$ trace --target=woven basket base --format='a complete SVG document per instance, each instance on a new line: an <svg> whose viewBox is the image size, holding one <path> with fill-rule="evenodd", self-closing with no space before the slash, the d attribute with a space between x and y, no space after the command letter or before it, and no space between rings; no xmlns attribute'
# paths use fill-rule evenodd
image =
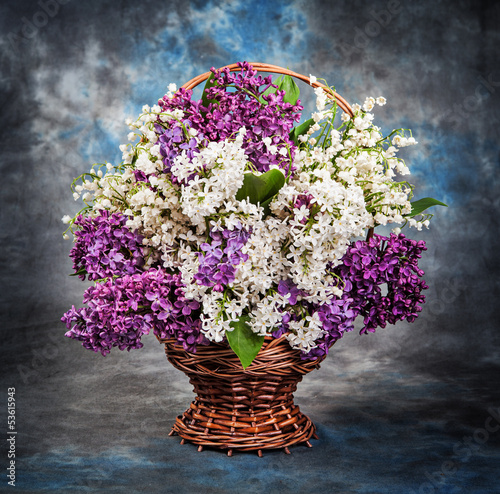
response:
<svg viewBox="0 0 500 494"><path fill-rule="evenodd" d="M281 405L277 408L257 412L250 410L223 410L204 406L202 401L197 398L183 414L178 416L172 428L171 435L179 435L183 440L199 446L197 450L202 451L204 447L226 450L229 457L235 451L256 451L260 457L263 450L272 449L284 449L286 453L290 453L288 447L302 443L309 447L313 447L309 441L312 437L317 438L314 425L310 419L300 411L299 407L292 403L287 406Z"/></svg>
<svg viewBox="0 0 500 494"><path fill-rule="evenodd" d="M254 361L247 369L243 370L238 358L226 344L212 344L206 347L199 346L196 353L187 352L173 340L163 340L167 357L170 362L189 377L196 397L184 414L177 417L171 433L181 436L182 442L188 441L198 446L199 451L206 447L226 450L230 457L234 451L255 451L262 457L262 450L283 449L288 454L290 446L301 444L311 447L309 440L313 437L317 438L314 425L293 401L293 394L305 374L319 367L321 360L311 361L300 360L300 352L291 349L286 339L282 338L276 339L266 339L262 348Z"/></svg>

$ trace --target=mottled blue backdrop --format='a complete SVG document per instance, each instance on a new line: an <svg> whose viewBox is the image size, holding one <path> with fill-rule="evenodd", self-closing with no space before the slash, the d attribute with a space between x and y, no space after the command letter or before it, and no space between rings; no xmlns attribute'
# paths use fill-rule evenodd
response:
<svg viewBox="0 0 500 494"><path fill-rule="evenodd" d="M0 492L8 492L7 388L16 389L16 492L284 493L288 492L389 493L497 493L498 485L500 430L500 343L498 318L499 278L499 208L500 68L500 3L492 1L453 0L409 2L396 0L148 1L4 0L0 7L1 326L0 451ZM241 60L268 62L326 79L351 103L363 101L366 96L385 96L389 103L375 114L384 131L402 127L411 128L420 145L404 152L420 197L433 196L450 205L437 211L429 230L421 233L429 248L423 264L429 286L427 305L414 325L402 324L362 337L353 332L340 341L320 370L306 377L295 398L317 425L320 439L313 441L313 449L297 446L290 457L275 451L261 458L243 453L230 458L213 451L201 452L166 435L176 415L186 408L192 395L188 380L168 364L159 345L150 338L142 350L123 354L118 351L104 358L63 337L65 329L59 319L65 310L81 301L84 285L70 276L69 243L62 240L62 216L79 210L70 193L69 183L93 163L120 160L119 144L126 142L125 118L136 116L144 104L154 104L172 81L178 85L207 70ZM313 101L306 85L301 86L307 106Z"/></svg>

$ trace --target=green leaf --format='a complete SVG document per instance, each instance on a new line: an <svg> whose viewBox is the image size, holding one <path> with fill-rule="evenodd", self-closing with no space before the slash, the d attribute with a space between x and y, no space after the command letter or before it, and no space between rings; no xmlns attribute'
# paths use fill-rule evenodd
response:
<svg viewBox="0 0 500 494"><path fill-rule="evenodd" d="M260 336L253 332L248 324L249 316L245 315L240 317L237 321L231 321L230 326L234 328L233 331L226 331L226 336L230 346L240 360L244 370L254 361L264 342L264 336Z"/></svg>
<svg viewBox="0 0 500 494"><path fill-rule="evenodd" d="M417 216L430 207L438 205L448 207L446 204L435 199L428 197L412 202L411 201L412 210L408 216L410 217Z"/></svg>
<svg viewBox="0 0 500 494"><path fill-rule="evenodd" d="M315 122L312 118L298 126L293 128L289 135L290 139L297 145L299 145L298 138L301 135L305 134Z"/></svg>
<svg viewBox="0 0 500 494"><path fill-rule="evenodd" d="M259 204L263 207L264 211L264 217L267 217L270 213L270 206L269 206L274 197L274 195L271 197L270 197Z"/></svg>
<svg viewBox="0 0 500 494"><path fill-rule="evenodd" d="M218 104L217 100L213 99L209 100L207 96L207 91L208 89L217 85L217 81L216 81L213 73L211 73L211 74L207 80L203 91L201 101L202 99L202 105L207 108L208 108L209 104L211 103Z"/></svg>
<svg viewBox="0 0 500 494"><path fill-rule="evenodd" d="M88 274L85 268L83 267L78 270L78 271L71 274L68 276L77 276L82 275L80 274L86 275Z"/></svg>
<svg viewBox="0 0 500 494"><path fill-rule="evenodd" d="M300 94L300 90L292 77L288 75L285 75L279 84L278 89L285 91L284 101L293 105L296 105Z"/></svg>
<svg viewBox="0 0 500 494"><path fill-rule="evenodd" d="M276 169L272 169L267 172L258 176L251 173L247 173L244 175L243 184L236 194L235 198L240 201L246 199L253 204L260 204L264 209L265 216L270 213L269 204L273 198L283 186L285 183L285 178L282 172Z"/></svg>

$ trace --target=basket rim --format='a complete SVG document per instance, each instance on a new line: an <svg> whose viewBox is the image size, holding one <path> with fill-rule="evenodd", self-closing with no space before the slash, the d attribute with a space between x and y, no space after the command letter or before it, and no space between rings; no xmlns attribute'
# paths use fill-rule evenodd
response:
<svg viewBox="0 0 500 494"><path fill-rule="evenodd" d="M291 76L309 84L314 88L323 88L329 98L335 100L341 109L352 118L354 115L354 111L346 100L339 94L331 89L326 85L318 81L311 82L310 76L306 76L301 74L279 66L271 64L259 62L247 62L256 70L262 72L276 73ZM181 86L181 88L188 89L192 89L208 79L213 72L209 71L198 75L188 81ZM242 70L240 63L232 63L218 68L217 71L227 68L232 72Z"/></svg>
<svg viewBox="0 0 500 494"><path fill-rule="evenodd" d="M283 335L277 339L267 335L262 347L250 365L244 369L239 358L230 345L225 342L220 343L212 342L208 345L198 345L195 352L187 351L181 342L174 338L161 338L157 337L160 343L164 344L166 356L174 366L184 371L189 370L203 373L207 376L215 376L233 378L238 375L253 375L258 376L267 375L272 372L282 375L293 373L304 375L319 367L326 358L327 354L322 355L312 359L303 359L299 349L293 348ZM208 369L213 364L218 371ZM335 340L330 346L331 347L339 340Z"/></svg>

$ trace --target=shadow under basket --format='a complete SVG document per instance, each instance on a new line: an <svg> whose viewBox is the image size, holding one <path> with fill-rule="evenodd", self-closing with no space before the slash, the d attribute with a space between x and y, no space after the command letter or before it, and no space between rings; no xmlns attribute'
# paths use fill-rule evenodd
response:
<svg viewBox="0 0 500 494"><path fill-rule="evenodd" d="M256 451L260 457L264 449L283 449L289 455L289 446L303 443L310 448L310 437L317 438L314 425L293 401L293 394L304 375L319 367L323 358L312 361L301 360L299 351L291 348L284 336L278 339L266 337L262 348L253 363L244 370L238 357L228 345L213 343L207 346L198 346L196 353L188 352L175 340L160 340L165 346L166 356L172 365L186 374L194 387L195 399L183 415L178 416L169 435L177 434L182 438L181 444L188 441L198 446L200 452L205 447L225 450L230 457L234 451Z"/></svg>

